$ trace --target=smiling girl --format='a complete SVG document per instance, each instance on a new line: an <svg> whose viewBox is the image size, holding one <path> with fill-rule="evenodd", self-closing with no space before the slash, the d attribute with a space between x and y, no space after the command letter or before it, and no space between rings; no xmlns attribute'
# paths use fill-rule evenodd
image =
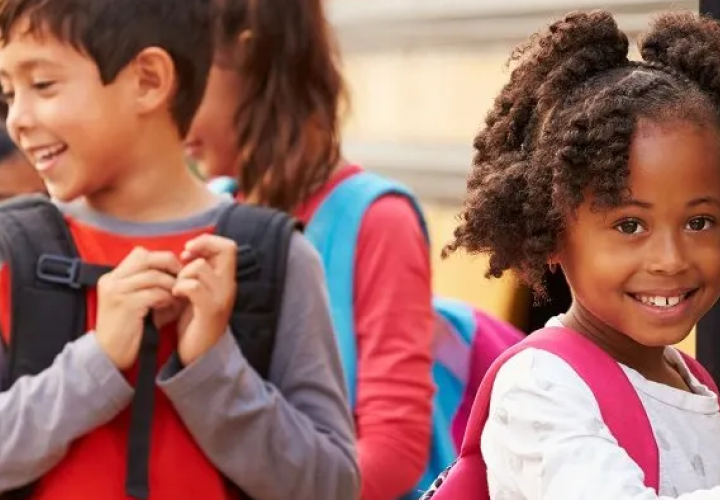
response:
<svg viewBox="0 0 720 500"><path fill-rule="evenodd" d="M527 347L508 359L500 368L492 384L488 418L480 439L490 498L497 500L642 500L675 498L698 500L720 498L720 417L716 395L698 379L705 376L671 346L683 340L720 294L720 136L718 108L720 97L720 25L688 14L664 14L640 43L641 62L628 60L628 40L607 12L569 14L515 53L519 63L487 118L487 125L474 140L476 153L461 223L448 250L490 253L490 276L514 270L542 295L544 270L561 267L572 290L573 302L566 314L551 319L547 326L564 329L564 341L592 345L591 356L608 359L609 370L620 367L645 411L658 448L658 482L654 485L613 433L590 384L563 357L549 349L534 348L531 334ZM620 398L617 386L603 388Z"/></svg>

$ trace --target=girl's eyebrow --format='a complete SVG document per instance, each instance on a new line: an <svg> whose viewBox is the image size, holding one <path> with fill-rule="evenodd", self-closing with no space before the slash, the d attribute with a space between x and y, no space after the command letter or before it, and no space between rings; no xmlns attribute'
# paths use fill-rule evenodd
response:
<svg viewBox="0 0 720 500"><path fill-rule="evenodd" d="M617 206L622 207L637 207L647 209L652 208L653 204L649 202L631 198L628 199L624 200Z"/></svg>
<svg viewBox="0 0 720 500"><path fill-rule="evenodd" d="M702 197L694 199L688 202L687 206L692 207L703 204L712 204L720 206L720 200L714 197L710 196L705 196L707 197Z"/></svg>
<svg viewBox="0 0 720 500"><path fill-rule="evenodd" d="M687 204L688 207L693 207L704 204L712 204L720 206L720 200L712 196L705 196L690 200ZM653 208L653 204L649 202L631 198L623 201L618 207L630 207L632 206L647 209Z"/></svg>

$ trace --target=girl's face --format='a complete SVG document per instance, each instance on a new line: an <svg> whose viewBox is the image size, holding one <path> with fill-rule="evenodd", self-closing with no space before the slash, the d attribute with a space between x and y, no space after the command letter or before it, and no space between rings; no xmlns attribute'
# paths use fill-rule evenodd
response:
<svg viewBox="0 0 720 500"><path fill-rule="evenodd" d="M675 344L685 338L700 318L720 296L720 131L684 122L663 124L640 122L630 149L630 171L629 184L631 199L626 205L607 211L591 211L591 198L585 200L569 223L557 256L575 296L574 312L579 311L594 331L607 335L621 333L643 346L663 346Z"/></svg>
<svg viewBox="0 0 720 500"><path fill-rule="evenodd" d="M197 162L200 172L207 177L229 176L237 179L239 172L238 148L235 131L234 118L238 108L240 77L236 70L214 64L211 68L203 100L196 114L186 139L186 149L189 156Z"/></svg>

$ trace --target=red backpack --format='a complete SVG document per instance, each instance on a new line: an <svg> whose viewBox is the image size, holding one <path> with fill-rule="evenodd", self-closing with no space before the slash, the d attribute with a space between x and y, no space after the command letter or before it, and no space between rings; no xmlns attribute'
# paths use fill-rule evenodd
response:
<svg viewBox="0 0 720 500"><path fill-rule="evenodd" d="M588 339L569 329L550 327L538 331L503 353L490 368L484 378L476 395L458 459L435 482L420 500L489 500L486 465L480 450L481 435L488 417L491 393L495 378L502 365L515 354L527 348L543 349L560 357L571 366L590 388L598 404L604 421L620 445L645 473L645 485L657 491L659 483L659 462L657 445L648 417L634 388L618 363ZM694 359L683 354L684 360L695 377L717 394L718 389L708 372Z"/></svg>

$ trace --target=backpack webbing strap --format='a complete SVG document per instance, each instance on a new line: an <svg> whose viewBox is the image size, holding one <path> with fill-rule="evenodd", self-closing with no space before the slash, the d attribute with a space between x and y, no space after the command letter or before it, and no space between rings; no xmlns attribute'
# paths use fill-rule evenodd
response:
<svg viewBox="0 0 720 500"><path fill-rule="evenodd" d="M355 408L357 389L357 341L355 327L354 304L354 280L357 243L366 211L378 200L388 195L402 196L413 206L424 234L429 240L429 235L422 211L416 199L408 189L402 185L369 172L363 171L347 177L335 186L314 212L306 228L307 237L321 256L326 274L330 301L331 313L344 375L350 407Z"/></svg>
<svg viewBox="0 0 720 500"><path fill-rule="evenodd" d="M290 244L293 233L301 227L299 223L284 213L263 207L239 204L233 204L224 211L217 223L215 233L234 240L238 246L236 279L238 283L236 301L230 323L233 334L243 354L250 364L261 377L267 379L281 310ZM247 494L238 488L241 500L253 500Z"/></svg>
<svg viewBox="0 0 720 500"><path fill-rule="evenodd" d="M85 331L86 311L84 292L78 287L67 286L63 281L62 273L51 259L42 260L43 256L52 255L70 264L77 256L77 251L64 219L57 207L44 197L29 196L10 200L0 205L0 258L9 268L11 279L11 324L9 333L7 387L11 386L20 376L38 374L50 365L67 343L75 339ZM80 267L74 266L74 272L79 273Z"/></svg>
<svg viewBox="0 0 720 500"><path fill-rule="evenodd" d="M148 315L144 322L144 327L138 359L138 377L136 383L131 412L130 428L128 436L126 488L127 496L141 500L149 498L149 481L150 453L154 404L154 395L159 339L159 332L152 319L152 315Z"/></svg>
<svg viewBox="0 0 720 500"><path fill-rule="evenodd" d="M262 207L232 203L222 214L216 227L216 234L232 239L238 244L237 278L238 286L236 302L230 322L231 329L246 358L262 378L268 377L272 353L281 310L287 267L288 255L292 234L300 228L299 223L285 213Z"/></svg>

